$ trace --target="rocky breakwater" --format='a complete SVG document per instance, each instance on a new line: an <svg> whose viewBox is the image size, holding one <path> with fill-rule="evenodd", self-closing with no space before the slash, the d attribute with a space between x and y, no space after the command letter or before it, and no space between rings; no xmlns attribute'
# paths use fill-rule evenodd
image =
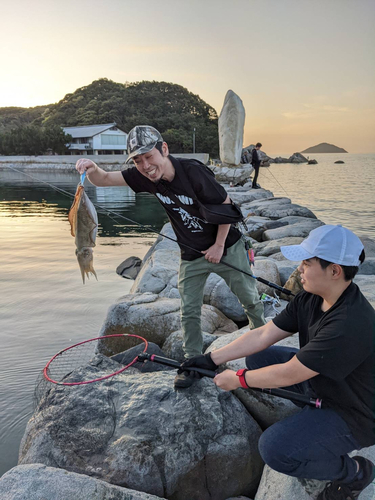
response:
<svg viewBox="0 0 375 500"><path fill-rule="evenodd" d="M323 482L301 481L278 473L263 465L257 446L262 431L278 420L299 410L292 402L241 388L230 394L218 389L210 379L204 378L187 390L175 391L173 385L175 372L160 365L149 363L130 368L117 377L115 383L107 381L74 388L61 386L53 387L36 409L27 426L20 448L19 465L4 475L0 482L0 497L12 500L16 498L82 500L112 498L116 500L142 500L158 498L177 500L231 500L238 499L267 500L278 498L293 500L314 500L323 486ZM180 322L180 300L177 284L179 253L178 245L159 236L144 258L130 293L120 298L110 307L100 334L133 333L148 338L152 352L183 361ZM263 189L253 190L246 186L238 188L226 187L233 200L240 204L246 218L247 234L253 243L256 255L254 274L276 283L299 291L298 263L285 260L279 246L299 243L315 228L323 224L309 209L292 203L290 199L274 197L272 193ZM202 319L205 349L211 351L229 343L247 330L238 326L246 317L241 305L220 277L212 273L205 286ZM98 354L85 369L100 376L105 368L116 369L134 357L138 349L130 342L107 345L105 353ZM363 237L367 259L355 281L375 307L375 242ZM286 300L281 299L279 308L265 304L268 321L287 305ZM282 345L299 346L295 335L281 341ZM259 293L273 294L273 289L257 282ZM233 370L244 366L244 359L227 363ZM360 453L375 460L375 448L370 448ZM363 500L373 498L374 491L369 487L363 495ZM167 236L174 236L168 223L162 230Z"/></svg>

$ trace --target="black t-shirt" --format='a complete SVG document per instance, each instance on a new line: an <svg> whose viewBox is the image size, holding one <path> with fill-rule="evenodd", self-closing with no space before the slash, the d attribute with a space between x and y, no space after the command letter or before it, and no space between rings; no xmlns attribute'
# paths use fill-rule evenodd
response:
<svg viewBox="0 0 375 500"><path fill-rule="evenodd" d="M374 342L375 338L375 310L363 295L356 284L351 283L332 307L326 313L321 310L323 299L319 296L304 292L299 293L283 312L273 319L274 324L282 330L293 333L299 332L300 349L296 354L299 361L308 368L320 374L308 381L317 396L323 400L325 406L336 410L347 423L353 434L362 446L369 446L375 444L375 398L375 370Z"/></svg>
<svg viewBox="0 0 375 500"><path fill-rule="evenodd" d="M225 189L216 181L214 176L201 162L194 160L169 157L175 169L175 178L170 182L164 180L154 183L139 172L135 166L122 171L125 182L136 192L146 192L154 194L165 209L173 228L180 246L182 259L190 261L204 256L183 246L185 244L199 251L206 250L215 243L218 229L218 225L208 223L204 220L199 212L199 207L188 194L184 187L180 172L183 169L191 184L192 189L201 203L206 204L222 204L227 196ZM232 225L225 242L225 250L237 242L240 237L240 232ZM168 192L173 193L185 207L179 206L168 196Z"/></svg>

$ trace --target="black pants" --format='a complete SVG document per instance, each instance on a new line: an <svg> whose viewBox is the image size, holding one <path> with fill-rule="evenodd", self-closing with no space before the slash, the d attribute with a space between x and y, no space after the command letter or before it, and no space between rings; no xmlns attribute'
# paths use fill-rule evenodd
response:
<svg viewBox="0 0 375 500"><path fill-rule="evenodd" d="M256 186L257 184L258 176L259 174L260 164L253 164L253 169L254 167L255 172L253 180L252 187Z"/></svg>

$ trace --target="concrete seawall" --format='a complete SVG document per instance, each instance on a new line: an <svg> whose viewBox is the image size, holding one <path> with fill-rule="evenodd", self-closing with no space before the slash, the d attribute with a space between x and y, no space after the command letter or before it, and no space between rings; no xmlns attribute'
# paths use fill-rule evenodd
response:
<svg viewBox="0 0 375 500"><path fill-rule="evenodd" d="M74 171L77 160L85 158L92 160L96 163L103 169L107 171L119 170L124 168L127 155L89 155L85 156L75 155L65 155L63 156L0 156L0 170L10 168L25 170L52 171ZM174 156L179 157L194 158L206 164L209 159L209 155L205 153L190 154L174 153Z"/></svg>

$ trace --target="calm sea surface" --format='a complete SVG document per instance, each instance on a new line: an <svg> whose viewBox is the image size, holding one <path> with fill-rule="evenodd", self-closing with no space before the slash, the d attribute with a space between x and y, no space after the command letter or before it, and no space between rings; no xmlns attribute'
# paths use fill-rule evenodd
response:
<svg viewBox="0 0 375 500"><path fill-rule="evenodd" d="M142 258L156 237L117 216L107 214L104 209L98 209L100 226L94 256L94 265L99 281L91 279L83 285L74 252L75 248L67 216L72 199L59 193L41 182L45 181L71 193L75 192L79 176L73 174L30 172L39 181L9 170L0 170L0 393L0 476L16 464L20 441L32 412L33 391L36 378L50 357L64 347L97 335L105 318L107 309L119 297L129 292L132 282L118 276L114 269L131 254ZM260 171L259 183L277 196L288 196L295 202L308 207L326 223L341 223L357 233L375 238L375 155L315 155L319 165L273 165ZM95 188L87 183L87 192L92 201L104 208L160 230L166 219L163 209L151 195L136 195L128 188ZM333 164L342 158L346 164Z"/></svg>

